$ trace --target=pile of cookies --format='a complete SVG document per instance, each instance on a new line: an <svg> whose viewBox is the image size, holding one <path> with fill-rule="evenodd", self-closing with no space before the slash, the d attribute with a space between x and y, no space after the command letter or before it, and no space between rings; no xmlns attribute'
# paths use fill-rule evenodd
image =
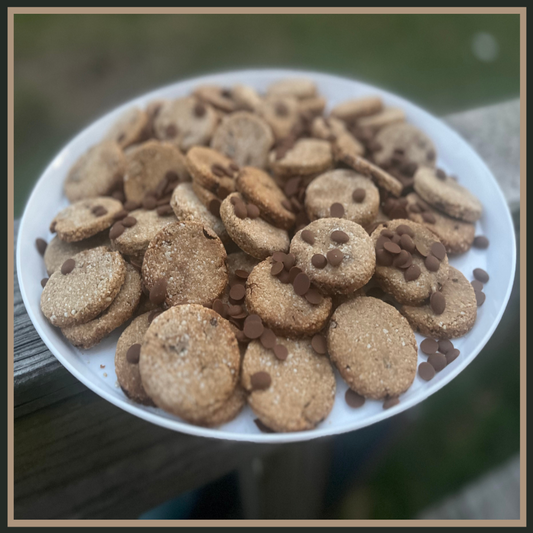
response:
<svg viewBox="0 0 533 533"><path fill-rule="evenodd" d="M477 198L436 165L438 151L426 134L408 122L402 109L386 107L378 95L346 101L325 113L326 102L311 79L287 79L271 84L264 95L249 86L200 86L187 97L151 102L145 109L133 108L120 117L100 143L90 148L70 169L63 186L70 205L51 220L52 241L37 240L49 277L42 280L41 312L73 345L87 350L129 321L116 346L115 367L119 386L132 401L161 408L193 424L215 427L234 419L247 402L255 414L258 427L264 431L298 431L312 429L330 414L336 393L335 367L349 386L345 402L354 409L362 406L366 398L383 401L384 409L396 405L417 375L418 349L414 331L428 337L421 345L429 360L418 367L419 376L427 381L459 355L450 340L466 334L474 325L488 274L477 268L472 283L448 263L448 255L466 253L472 245L486 249L489 240L474 233L483 208Z"/></svg>

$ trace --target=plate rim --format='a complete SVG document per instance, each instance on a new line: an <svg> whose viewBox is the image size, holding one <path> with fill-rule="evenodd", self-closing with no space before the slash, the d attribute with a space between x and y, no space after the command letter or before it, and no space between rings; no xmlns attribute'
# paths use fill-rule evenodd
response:
<svg viewBox="0 0 533 533"><path fill-rule="evenodd" d="M357 79L325 72L283 68L257 68L232 70L204 74L176 81L137 96L118 106L113 108L90 123L67 142L56 154L40 174L26 202L23 214L20 220L16 246L16 263L19 288L26 311L39 336L56 359L75 377L93 392L114 405L137 417L165 428L196 436L240 442L249 442L277 444L304 441L336 435L364 428L401 413L420 403L437 392L461 373L477 356L492 336L507 308L516 274L516 237L510 209L497 180L486 163L471 145L467 141L440 118L430 113L422 107L399 95ZM463 361L441 380L415 397L400 403L392 409L385 410L366 419L329 428L325 427L290 433L234 433L215 428L207 428L190 424L179 419L171 419L141 408L131 403L125 398L115 397L99 384L91 380L72 366L68 360L55 347L52 341L40 326L32 310L21 276L21 237L25 223L29 217L28 208L35 196L37 187L44 175L48 173L65 151L90 129L98 127L99 123L119 114L132 106L139 105L141 100L156 99L158 94L171 90L175 86L184 86L203 83L216 83L216 79L237 75L257 76L259 74L272 78L309 77L316 80L356 83L362 88L372 91L378 90L388 97L415 108L429 119L437 122L446 130L446 134L465 145L495 185L497 193L505 207L505 217L512 234L511 246L512 250L511 274L502 304L494 320L467 360Z"/></svg>

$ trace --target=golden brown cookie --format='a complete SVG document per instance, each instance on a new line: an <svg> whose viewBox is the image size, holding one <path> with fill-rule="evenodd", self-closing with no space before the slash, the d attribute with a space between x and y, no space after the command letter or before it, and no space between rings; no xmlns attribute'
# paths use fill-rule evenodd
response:
<svg viewBox="0 0 533 533"><path fill-rule="evenodd" d="M150 313L144 313L133 320L120 336L117 343L115 355L115 369L118 382L122 390L127 397L136 402L146 405L155 405L149 397L144 388L142 382L139 369L139 364L140 346L143 340L145 334L150 324L149 317Z"/></svg>
<svg viewBox="0 0 533 533"><path fill-rule="evenodd" d="M316 96L317 90L315 82L309 79L303 78L287 78L274 82L267 87L267 96L278 97L292 97L300 99L310 98Z"/></svg>
<svg viewBox="0 0 533 533"><path fill-rule="evenodd" d="M272 151L269 156L269 164L274 173L283 178L287 178L296 175L306 176L318 173L323 172L331 167L333 163L331 148L330 143L324 140L309 138L301 138L287 152L278 159L279 151Z"/></svg>
<svg viewBox="0 0 533 533"><path fill-rule="evenodd" d="M368 178L349 169L336 169L320 175L311 182L306 191L305 202L305 208L308 216L311 221L321 218L331 217L331 205L338 203L343 206L344 214L340 218L344 218L365 226L374 220L378 212L380 199L378 189Z"/></svg>
<svg viewBox="0 0 533 533"><path fill-rule="evenodd" d="M70 169L64 183L64 192L71 203L83 199L109 195L116 186L117 182L122 180L125 170L125 157L119 145L114 141L106 141L91 147L87 152L82 155Z"/></svg>
<svg viewBox="0 0 533 533"><path fill-rule="evenodd" d="M147 138L149 133L149 115L144 111L136 107L127 110L121 115L107 133L103 141L115 141L123 149L133 144L138 143Z"/></svg>
<svg viewBox="0 0 533 533"><path fill-rule="evenodd" d="M430 302L418 307L404 306L399 310L406 317L414 330L427 337L442 339L449 339L461 337L470 331L474 325L477 315L477 303L474 289L471 284L460 271L451 266L449 266L450 273L440 292L444 298L445 306L444 311L439 314L440 308L434 309Z"/></svg>
<svg viewBox="0 0 533 533"><path fill-rule="evenodd" d="M112 252L104 246L80 252L64 263L61 268L51 275L42 292L40 302L41 310L50 323L55 326L64 327L85 323L95 318L112 304L124 282L126 269L124 261L118 252Z"/></svg>
<svg viewBox="0 0 533 533"><path fill-rule="evenodd" d="M300 267L317 287L327 294L347 294L353 292L367 283L373 275L376 262L374 247L369 236L363 228L358 224L349 220L337 218L324 218L312 222L303 229L295 234L291 242L290 251L296 257L296 266Z"/></svg>
<svg viewBox="0 0 533 533"><path fill-rule="evenodd" d="M383 102L379 96L368 96L366 97L349 100L335 106L332 110L331 115L347 122L351 122L361 117L373 115L383 110Z"/></svg>
<svg viewBox="0 0 533 533"><path fill-rule="evenodd" d="M204 188L216 194L222 199L229 193L235 191L234 177L240 168L229 158L217 151L207 147L195 146L188 151L186 159L187 168L194 180Z"/></svg>
<svg viewBox="0 0 533 533"><path fill-rule="evenodd" d="M55 232L60 239L67 242L75 242L84 240L110 227L114 221L114 216L123 209L122 203L110 197L97 197L78 201L70 205L57 214L52 221L50 225L50 231Z"/></svg>
<svg viewBox="0 0 533 533"><path fill-rule="evenodd" d="M396 397L407 390L414 381L417 368L417 345L415 337L406 319L392 306L376 298L361 296L339 306L332 316L327 335L327 343L331 359L352 390L365 397L373 399L384 399L388 397Z"/></svg>
<svg viewBox="0 0 533 533"><path fill-rule="evenodd" d="M241 84L239 84L232 87L231 93L237 109L239 110L254 111L258 109L262 102L262 98L253 87Z"/></svg>
<svg viewBox="0 0 533 533"><path fill-rule="evenodd" d="M288 96L266 96L256 111L261 118L269 125L277 141L284 139L290 135L300 122L300 107L299 102L296 98Z"/></svg>
<svg viewBox="0 0 533 533"><path fill-rule="evenodd" d="M239 208L233 202L238 201L245 205L243 198L239 193L233 193L226 198L222 203L220 209L220 215L223 222L230 237L243 251L257 259L262 260L270 256L276 251L280 251L284 252L288 251L290 241L287 231L273 226L261 218L251 218L247 212L246 207L240 218L237 213L240 213ZM256 214L259 215L258 208Z"/></svg>
<svg viewBox="0 0 533 533"><path fill-rule="evenodd" d="M143 281L150 292L150 299L154 302L155 295L169 306L191 303L209 305L223 293L228 281L226 263L226 252L221 241L211 228L196 222L174 222L166 226L156 234L150 243L144 257L142 268Z"/></svg>
<svg viewBox="0 0 533 533"><path fill-rule="evenodd" d="M273 330L276 334L293 338L305 335L310 336L321 330L327 322L332 306L331 298L320 295L316 304L311 304L305 296L297 294L292 283L287 279L285 284L280 278L272 274L273 261L269 258L262 262L253 269L246 282L246 306L249 312L260 316L264 323Z"/></svg>
<svg viewBox="0 0 533 533"><path fill-rule="evenodd" d="M213 415L216 410L220 409L233 393L239 378L240 356L236 338L230 328L229 323L212 310L199 305L187 304L172 307L155 318L144 336L141 349L139 367L144 388L157 406L192 423L198 423Z"/></svg>
<svg viewBox="0 0 533 533"><path fill-rule="evenodd" d="M291 205L284 193L267 173L257 168L251 167L243 167L237 175L236 183L236 187L246 201L250 202L258 207L262 218L273 225L280 228L289 230L294 224L295 220L295 216L292 210Z"/></svg>
<svg viewBox="0 0 533 533"><path fill-rule="evenodd" d="M200 85L193 91L193 95L203 102L211 105L217 109L226 113L230 113L235 110L236 106L231 93L233 91L214 85Z"/></svg>
<svg viewBox="0 0 533 533"><path fill-rule="evenodd" d="M142 291L141 286L141 277L137 270L129 264L125 263L126 270L124 282L118 294L109 307L94 319L82 324L62 328L62 332L69 342L75 346L85 349L89 349L97 344L114 330L120 326L132 317L139 303Z"/></svg>
<svg viewBox="0 0 533 533"><path fill-rule="evenodd" d="M369 130L376 131L392 124L404 122L406 119L405 113L402 109L387 107L381 111L372 115L362 117L357 120L357 126Z"/></svg>
<svg viewBox="0 0 533 533"><path fill-rule="evenodd" d="M243 362L241 383L249 393L248 403L261 422L275 431L284 432L310 430L328 416L334 404L336 385L332 367L327 357L317 354L311 344L311 339L305 338L294 340L278 338L278 343L287 349L287 357L283 360L278 359L272 350L267 349L258 341L254 341L249 344Z"/></svg>
<svg viewBox="0 0 533 533"><path fill-rule="evenodd" d="M233 392L230 396L219 408L209 412L204 417L197 420L194 422L198 425L206 427L218 427L229 422L234 419L239 415L246 403L247 396L246 392L238 382Z"/></svg>

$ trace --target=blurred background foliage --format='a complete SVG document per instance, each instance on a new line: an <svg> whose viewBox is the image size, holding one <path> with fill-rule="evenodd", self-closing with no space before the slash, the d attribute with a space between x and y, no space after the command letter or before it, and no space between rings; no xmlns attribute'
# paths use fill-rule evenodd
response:
<svg viewBox="0 0 533 533"><path fill-rule="evenodd" d="M328 72L365 81L404 96L438 116L517 97L519 93L519 17L515 15L167 15L15 15L15 217L20 216L29 193L45 166L69 139L94 120L125 101L163 85L199 74L249 67L291 67ZM338 438L338 473L333 467L330 497L327 503L328 515L337 518L413 518L423 507L456 490L519 451L519 356L518 289L515 285L510 307L489 344L468 368L468 379L457 379L418 406L392 419L386 431L377 426ZM372 441L379 430L386 432L386 444L373 460L361 466L351 455ZM341 495L338 478L345 469ZM355 461L351 471L346 464Z"/></svg>

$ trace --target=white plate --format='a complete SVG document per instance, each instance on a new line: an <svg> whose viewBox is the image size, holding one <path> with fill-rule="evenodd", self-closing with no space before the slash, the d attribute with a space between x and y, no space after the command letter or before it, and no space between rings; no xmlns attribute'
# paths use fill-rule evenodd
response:
<svg viewBox="0 0 533 533"><path fill-rule="evenodd" d="M19 285L26 309L37 331L49 349L64 366L85 385L113 404L147 421L181 432L201 436L232 440L276 443L306 440L351 431L377 422L412 407L437 391L464 370L488 341L500 320L508 302L514 277L516 256L514 231L510 213L498 184L484 162L462 138L438 119L408 101L378 88L352 80L319 73L289 70L248 70L205 76L176 83L134 99L104 116L76 136L53 160L41 176L30 197L21 222L16 254ZM141 406L127 399L117 384L114 369L114 350L121 328L95 348L85 351L74 348L62 336L59 330L49 324L40 312L41 279L47 275L44 264L35 247L35 239L41 237L49 241L52 237L47 228L48 222L68 203L62 191L63 181L71 165L92 145L98 142L121 113L131 106L144 106L156 98L173 98L186 95L199 83L210 83L228 86L238 83L249 84L262 91L274 80L299 76L313 78L330 107L351 98L379 93L386 105L401 107L406 113L408 121L424 130L436 145L439 166L458 177L460 182L478 196L484 206L484 215L477 224L476 234L485 234L491 242L487 250L474 250L450 260L450 264L462 271L469 280L473 279L472 270L477 267L487 270L491 278L485 289L487 298L483 306L478 309L478 317L472 332L453 342L462 354L429 382L424 382L417 375L412 386L400 399L400 404L384 411L381 402L368 400L362 408L354 410L345 405L344 396L347 387L337 373L337 387L336 402L330 415L313 430L293 433L262 434L253 422L255 417L248 407L233 421L217 429L208 429L191 425L159 409ZM423 338L417 334L418 344Z"/></svg>

